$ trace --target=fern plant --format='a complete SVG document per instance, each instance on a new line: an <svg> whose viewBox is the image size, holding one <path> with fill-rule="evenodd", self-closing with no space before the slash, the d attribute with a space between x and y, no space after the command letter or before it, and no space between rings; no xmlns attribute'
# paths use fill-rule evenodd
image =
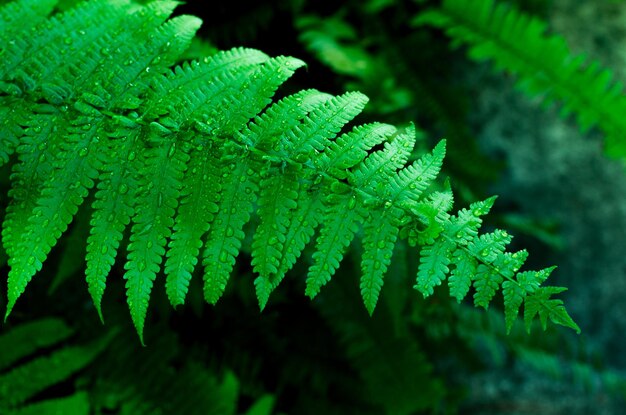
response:
<svg viewBox="0 0 626 415"><path fill-rule="evenodd" d="M361 232L363 248L360 289L365 307L373 314L394 249L402 238L419 247L419 268L414 288L427 297L447 278L451 295L460 302L474 288L474 304L486 309L498 291L503 291L507 329L512 326L523 303L527 327L536 316L579 330L559 300L551 298L565 288L542 286L552 269L519 272L528 254L504 252L512 237L500 229L480 236L478 230L495 199L478 202L452 215L453 197L449 186L434 185L445 156L445 141L407 166L415 141L415 127L398 128L378 122L343 130L364 108L368 98L356 92L335 96L307 89L273 102L275 92L304 62L288 57L271 58L260 51L240 48L173 66L189 45L201 21L193 16L180 16L167 20L177 3L165 0L139 5L125 0L84 2L66 12L49 17L54 1L18 0L0 9L1 74L2 161L6 163L13 152L10 197L1 232L9 264L7 317L90 193L93 198L85 271L90 294L102 319L101 300L125 233L129 231L124 279L131 316L142 343L144 323L155 279L163 267L167 294L173 307L184 303L195 267L201 262L204 298L213 305L222 296L246 234L252 234L252 266L257 275L254 284L261 309L318 231L306 281L306 294L313 299L330 280L355 236ZM260 221L254 230L246 228L254 213Z"/></svg>
<svg viewBox="0 0 626 415"><path fill-rule="evenodd" d="M172 370L180 358L181 348L172 332L159 333L149 350L139 354L129 341L134 334L131 330L121 331L115 325L98 340L87 343L77 340L79 330L70 327L59 318L44 318L15 326L0 337L0 346L4 352L0 358L0 410L4 414L16 415L59 414L83 415L94 414L154 414L158 413L203 414L230 414L243 413L237 404L243 400L238 378L229 370L220 376L189 356L178 370ZM269 415L273 409L274 400L272 395L263 395L250 404L245 415Z"/></svg>
<svg viewBox="0 0 626 415"><path fill-rule="evenodd" d="M623 138L626 131L626 96L623 84L616 80L612 72L584 55L573 55L563 37L547 33L547 25L541 19L519 11L508 4L492 0L465 1L461 0L444 0L440 8L433 8L419 14L413 21L414 26L430 25L444 30L452 39L452 46L467 45L470 58L479 61L491 61L495 69L510 72L517 76L518 86L531 96L540 96L546 106L561 102L560 112L563 117L573 113L583 131L596 126L606 135L605 152L611 156L622 158L626 157L626 148Z"/></svg>

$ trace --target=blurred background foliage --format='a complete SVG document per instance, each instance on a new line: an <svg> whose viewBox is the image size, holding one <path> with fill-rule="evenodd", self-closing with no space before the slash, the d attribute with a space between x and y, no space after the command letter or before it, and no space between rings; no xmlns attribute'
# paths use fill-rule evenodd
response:
<svg viewBox="0 0 626 415"><path fill-rule="evenodd" d="M214 308L203 303L200 286L190 290L188 305L172 311L163 292L155 290L146 331L147 349L138 346L124 302L122 268L115 268L104 302L106 325L101 327L82 280L85 237L89 211L79 215L44 269L42 277L24 296L24 304L0 333L0 414L399 414L619 414L626 395L626 358L623 347L626 324L626 245L623 234L626 224L626 183L623 162L603 155L602 134L595 130L582 133L573 120L559 118L559 107L545 110L540 100L517 91L513 74L494 71L489 62L478 63L467 58L465 48L451 49L451 39L434 27L411 27L411 19L441 2L434 0L381 0L333 2L302 0L252 0L212 3L190 0L177 10L203 18L202 40L194 43L185 57L190 59L240 45L261 49L271 55L292 55L309 63L281 94L311 87L337 94L350 90L362 91L372 99L360 121L379 121L402 125L414 122L422 132L415 157L445 136L449 143L445 167L457 194L456 208L495 193L501 196L486 227L504 227L517 236L512 249L528 248L531 268L559 264L554 283L571 288L564 300L583 331L581 337L554 327L527 335L520 324L506 337L501 309L480 310L454 302L443 288L425 300L409 289L418 261L399 244L376 312L371 319L360 302L357 282L358 245L335 279L314 302L303 297L304 265L300 264L275 294L263 314L258 312L249 257L242 259L222 301ZM548 22L550 31L565 36L574 51L593 56L625 79L626 5L623 1L517 0L509 3ZM7 194L9 166L3 166L0 185ZM63 0L58 9L71 8L76 0ZM6 272L6 258L0 249L0 267Z"/></svg>

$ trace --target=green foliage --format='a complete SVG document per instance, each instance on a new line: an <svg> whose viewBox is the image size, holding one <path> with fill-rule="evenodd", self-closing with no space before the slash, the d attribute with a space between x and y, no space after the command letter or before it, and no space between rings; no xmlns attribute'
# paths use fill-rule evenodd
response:
<svg viewBox="0 0 626 415"><path fill-rule="evenodd" d="M112 329L100 339L90 343L80 342L69 327L61 320L49 318L17 326L0 337L0 345L10 352L3 356L4 367L0 373L0 409L3 414L68 414L77 415L94 413L129 414L179 413L184 414L218 414L233 415L237 413L240 395L238 379L229 371L222 376L208 370L199 362L188 359L183 367L174 371L174 360L179 358L179 345L171 334L161 335L145 353L138 355L134 345L129 347L133 333ZM246 413L252 415L270 414L274 405L273 395L263 395ZM60 395L55 389L63 393L70 389L69 395Z"/></svg>
<svg viewBox="0 0 626 415"><path fill-rule="evenodd" d="M568 389L578 389L586 394L598 393L603 394L607 393L617 396L626 397L626 379L623 372L606 367L603 356L595 356L583 345L570 341L561 333L552 333L546 336L534 337L528 336L521 330L513 330L510 334L504 335L503 323L497 312L477 313L477 310L462 306L458 311L457 333L481 358L485 365L491 369L511 369L506 367L507 359L512 356L525 373L533 372L546 374L554 381L569 385Z"/></svg>
<svg viewBox="0 0 626 415"><path fill-rule="evenodd" d="M345 281L338 281L321 294L325 302L318 308L338 337L352 367L356 370L363 381L366 392L366 399L384 409L379 413L394 414L413 414L421 410L437 407L444 397L445 391L441 380L435 373L419 343L408 334L410 329L406 319L395 326L389 323L392 319L391 303L396 305L404 303L395 299L379 305L376 314L370 318L360 307L358 294L352 292Z"/></svg>
<svg viewBox="0 0 626 415"><path fill-rule="evenodd" d="M202 259L205 300L214 304L223 294L254 212L260 221L253 233L252 264L258 275L255 284L261 309L321 224L305 291L312 298L332 278L355 234L362 233L361 295L370 315L375 309L398 237L420 246L420 265L415 288L428 297L453 267L452 294L459 300L468 293L467 267L478 270L472 277L475 304L486 308L505 281L517 291L505 297L508 321L523 301L526 318L539 317L579 330L558 301L549 297L559 289L538 289L543 273L517 274L524 260L503 251L510 238L503 230L478 236L479 216L489 211L491 200L450 215L452 197L449 188L438 193L434 183L443 162L445 143L407 165L416 141L416 130L372 123L342 134L342 129L362 111L368 98L357 92L335 97L308 89L272 103L272 95L304 62L288 57L271 58L253 49L235 49L171 68L190 43L201 21L185 15L166 21L176 4L165 0L143 6L123 1L110 2L102 0L83 3L50 19L33 30L4 29L3 38L15 37L3 51L7 58L2 73L2 109L9 114L3 124L7 155L16 150L18 159L13 165L11 199L3 224L3 243L9 257L7 316L91 192L94 199L86 259L89 290L100 315L102 296L126 230L130 232L124 278L131 317L141 339L154 281L165 258L166 289L172 306L184 303L194 266ZM22 21L32 10L24 0L2 11Z"/></svg>
<svg viewBox="0 0 626 415"><path fill-rule="evenodd" d="M434 67L430 62L449 59L444 43L425 32L397 33L399 27L406 26L406 12L401 5L391 9L389 4L371 2L362 7L360 3L342 7L332 17L309 14L296 16L296 24L300 33L299 38L303 46L334 73L344 89L362 91L374 99L365 110L373 116L382 117L390 122L404 122L407 118L420 120L421 125L435 135L444 135L449 142L446 169L455 179L455 187L465 190L463 197L480 190L487 180L492 180L497 174L496 164L479 153L467 119L468 111L462 88L454 78L452 67L438 65ZM380 20L378 8L389 8L383 25ZM421 51L414 54L406 54L408 49ZM450 78L445 82L440 82L443 74Z"/></svg>
<svg viewBox="0 0 626 415"><path fill-rule="evenodd" d="M470 2L462 0L444 0L441 7L428 10L418 15L413 21L414 26L430 25L443 29L452 39L453 46L467 45L469 57L478 61L491 61L496 69L513 73L517 76L519 88L533 96L540 96L547 106L557 101L561 103L560 113L564 116L574 113L581 128L586 130L593 126L599 127L606 136L606 152L611 156L623 158L626 154L623 137L626 132L626 98L622 84L616 81L611 71L583 55L573 56L562 36L548 34L546 24L539 18L523 13L504 3L492 0L479 0Z"/></svg>
<svg viewBox="0 0 626 415"><path fill-rule="evenodd" d="M28 400L42 391L67 379L90 364L104 349L111 339L106 337L91 344L64 347L54 351L48 356L37 357L0 374L0 407L3 413L27 414L32 413L65 413L88 414L89 407L85 394L79 393L66 398L49 400L29 405L22 405ZM70 336L72 332L63 322L55 319L49 319L32 322L18 327L0 338L0 344L9 352L4 356L3 368L10 367L22 358L30 355L42 348L53 346Z"/></svg>

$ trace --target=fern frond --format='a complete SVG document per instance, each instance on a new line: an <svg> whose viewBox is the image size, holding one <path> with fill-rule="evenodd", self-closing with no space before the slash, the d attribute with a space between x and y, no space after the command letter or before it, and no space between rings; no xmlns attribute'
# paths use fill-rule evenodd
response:
<svg viewBox="0 0 626 415"><path fill-rule="evenodd" d="M23 403L28 399L52 385L59 383L86 366L102 353L111 339L110 335L92 344L81 346L71 346L55 351L49 356L40 357L29 361L0 376L0 402L3 406L11 408Z"/></svg>
<svg viewBox="0 0 626 415"><path fill-rule="evenodd" d="M28 356L40 348L52 346L66 339L72 335L74 331L61 320L51 318L32 321L34 322L23 324L0 336L0 349L4 351L0 356L0 371L14 364L24 357Z"/></svg>
<svg viewBox="0 0 626 415"><path fill-rule="evenodd" d="M537 316L576 328L558 301L550 298L558 289L539 290L542 273L517 273L525 259L503 251L510 238L501 231L479 236L480 219L494 203L492 198L451 215L453 196L448 182L442 190L433 187L445 154L445 143L407 166L416 141L415 126L399 130L386 124L366 124L343 134L341 130L363 110L368 98L356 92L335 97L312 90L299 92L272 104L273 94L304 62L290 57L271 57L251 49L235 49L171 68L189 44L200 21L187 15L166 20L177 3L165 0L143 6L123 0L94 0L53 17L33 31L16 34L16 45L6 48L8 67L0 69L0 108L10 120L2 132L19 144L11 178L10 202L3 222L2 238L9 260L7 316L94 186L95 192L87 248L87 283L100 318L102 296L126 228L131 223L125 274L128 306L141 341L153 285L165 257L166 291L173 306L184 303L193 271L201 255L205 299L213 304L222 296L242 246L246 225L255 213L261 219L252 236L252 266L258 274L255 284L261 309L320 227L306 281L306 294L313 298L333 276L354 238L362 231L363 249L360 289L367 310L373 314L397 239L404 238L421 249L416 288L426 296L449 276L450 293L460 302L474 285L476 305L486 307L501 287L504 292L506 323L511 323L523 303L529 320ZM18 10L30 2L15 3Z"/></svg>
<svg viewBox="0 0 626 415"><path fill-rule="evenodd" d="M624 157L626 153L623 137L626 132L626 98L623 85L615 80L612 72L583 55L573 56L564 39L557 35L546 34L546 24L539 19L521 12L506 4L491 0L481 0L470 2L462 0L444 0L441 8L428 10L414 18L414 25L430 25L443 29L453 40L454 45L468 45L470 57L478 61L492 61L496 69L511 72L518 76L518 85L526 92L534 96L541 96L547 105L557 101L562 105L560 113L564 116L574 113L581 128L585 130L596 125L606 134L606 152L615 157Z"/></svg>
<svg viewBox="0 0 626 415"><path fill-rule="evenodd" d="M8 412L7 415L29 415L52 414L64 414L85 415L89 415L90 411L90 406L87 393L83 392L79 392L67 397L54 399L50 399L24 406L18 409Z"/></svg>

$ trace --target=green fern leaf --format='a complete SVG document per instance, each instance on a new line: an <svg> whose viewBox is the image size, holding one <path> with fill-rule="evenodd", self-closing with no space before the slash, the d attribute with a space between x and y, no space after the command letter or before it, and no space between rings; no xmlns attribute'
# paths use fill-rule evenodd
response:
<svg viewBox="0 0 626 415"><path fill-rule="evenodd" d="M360 288L364 303L370 315L374 312L383 283L383 277L391 261L393 250L396 243L399 230L397 223L397 219L398 212L387 210L378 215L371 214L365 222L363 226L363 246L364 252L361 264L362 274L360 282Z"/></svg>
<svg viewBox="0 0 626 415"><path fill-rule="evenodd" d="M207 231L218 209L217 196L221 190L218 173L219 172L215 167L219 162L215 149L211 148L211 141L204 144L199 144L193 152L186 175L186 179L181 192L181 200L167 256L165 271L167 276L166 291L172 305L176 306L184 303L193 270L197 262L203 236Z"/></svg>
<svg viewBox="0 0 626 415"><path fill-rule="evenodd" d="M485 215L489 212L495 201L496 197L492 197L483 201L475 202L470 205L469 209L461 209L456 216L452 217L445 227L445 233L459 244L465 246L474 240L478 235L478 230L482 222L481 216Z"/></svg>
<svg viewBox="0 0 626 415"><path fill-rule="evenodd" d="M0 349L4 351L0 356L0 371L12 365L41 348L52 346L70 337L75 332L61 320L49 318L34 321L20 325L0 336Z"/></svg>
<svg viewBox="0 0 626 415"><path fill-rule="evenodd" d="M95 148L99 142L104 122L100 110L81 101L76 101L77 121L72 125L67 121L58 124L67 125L66 141L58 143L61 151L58 156L52 158L52 164L57 166L50 172L50 176L42 186L43 190L32 215L28 219L25 234L37 242L33 245L29 241L11 252L12 273L9 280L11 286L9 304L6 314L10 312L16 300L46 257L49 251L59 237L65 230L89 190L93 185L101 166ZM122 19L127 10L113 8L104 15L110 17L112 22ZM97 284L89 284L99 312L99 298L102 290L96 290ZM182 35L182 39L191 37L177 25L170 26ZM10 216L8 230L20 223L15 223L14 218ZM192 34L198 27L192 24L196 19L191 19L192 23L188 27ZM92 280L102 282L102 272ZM66 38L65 43L74 45L74 39ZM104 263L112 264L110 258L106 258ZM94 71L97 66L93 64L90 71ZM95 31L86 32L84 37L89 38L87 34ZM28 204L21 209L28 210ZM90 9L85 13L95 13ZM9 243L14 239L9 235ZM78 43L86 41L82 38ZM98 60L98 65L104 64ZM54 145L48 147L54 149Z"/></svg>
<svg viewBox="0 0 626 415"><path fill-rule="evenodd" d="M0 384L4 386L0 391L0 402L7 407L15 407L50 386L59 383L86 366L96 358L105 349L112 337L108 337L86 346L70 346L54 352L49 356L41 357L31 360L24 364L19 366L4 374L0 375Z"/></svg>
<svg viewBox="0 0 626 415"><path fill-rule="evenodd" d="M496 272L490 267L483 264L479 264L474 277L474 286L476 290L474 297L474 302L477 307L479 306L488 309L489 304L495 295L503 281L503 276Z"/></svg>
<svg viewBox="0 0 626 415"><path fill-rule="evenodd" d="M344 254L362 223L364 214L363 207L357 204L357 196L352 194L343 195L331 194L326 197L324 204L326 207L320 232L316 242L316 250L313 256L313 264L310 268L307 277L305 294L311 298L315 297L319 292L322 286L329 282L332 276L338 268Z"/></svg>
<svg viewBox="0 0 626 415"><path fill-rule="evenodd" d="M374 123L354 127L352 131L342 135L328 145L326 149L319 157L315 159L315 163L321 171L331 174L340 179L346 179L346 170L355 166L367 156L367 151L376 145L380 144L396 132L396 128L388 124Z"/></svg>
<svg viewBox="0 0 626 415"><path fill-rule="evenodd" d="M511 242L511 237L506 231L496 230L493 233L485 234L478 237L468 244L468 249L470 253L477 257L481 257L486 263L491 263L495 261L499 254L503 253L506 245Z"/></svg>
<svg viewBox="0 0 626 415"><path fill-rule="evenodd" d="M29 29L29 25L34 27L40 24L52 10L57 0L20 0L0 7L0 44L4 45L2 55L3 65L10 65L10 51L19 50L18 46L10 47L20 41L24 41L24 32ZM15 100L10 96L2 95L0 99L3 107L0 111L0 155L0 166L8 162L9 158L15 150L19 143L17 138L20 134L14 120L19 119L21 107L20 102ZM11 93L18 92L13 86L0 80L0 91Z"/></svg>
<svg viewBox="0 0 626 415"><path fill-rule="evenodd" d="M255 171L253 163L249 159L245 158L236 162L230 161L223 173L226 177L222 182L219 209L206 237L203 259L204 273L204 295L207 302L215 304L223 293L241 246L241 241L245 235L242 228L249 221L258 190L258 185L254 177Z"/></svg>
<svg viewBox="0 0 626 415"><path fill-rule="evenodd" d="M126 271L125 275L128 300L133 321L143 343L143 327L153 282L158 272L165 250L166 239L171 235L171 228L174 222L173 218L180 192L182 178L189 158L186 144L178 145L169 137L158 137L151 135L149 139L156 147L146 149L143 154L144 162L143 170L150 173L143 177L150 178L148 182L139 182L139 190L135 202L142 207L134 216L128 248L128 260L125 266Z"/></svg>
<svg viewBox="0 0 626 415"><path fill-rule="evenodd" d="M529 332L534 318L538 314L543 330L547 330L547 321L549 320L556 324L571 328L580 334L580 329L567 312L563 304L563 301L559 299L551 299L549 296L563 292L567 288L557 287L551 287L547 286L537 288L534 293L528 296L525 303L524 321Z"/></svg>
<svg viewBox="0 0 626 415"><path fill-rule="evenodd" d="M0 7L0 39L3 44L11 39L9 38L28 29L28 26L23 23L27 22L32 26L36 26L43 21L52 11L57 1L55 0L18 0Z"/></svg>
<svg viewBox="0 0 626 415"><path fill-rule="evenodd" d="M88 289L102 320L101 298L127 226L131 223L125 277L129 309L141 341L152 288L165 256L166 291L173 306L183 303L200 253L202 257L205 300L214 304L222 295L246 235L245 227L254 213L261 219L252 234L253 269L259 274L255 281L260 308L296 262L320 225L306 284L306 294L313 298L332 277L352 241L362 228L361 294L368 312L373 313L398 237L421 249L416 288L426 296L449 275L450 294L460 302L474 284L476 305L486 307L502 284L508 328L523 304L528 318L555 319L570 326L551 290L539 291L548 271L519 273L527 254L503 251L510 238L502 230L479 237L480 217L489 211L494 199L478 202L452 216L453 198L449 183L426 194L439 172L445 152L445 142L407 167L416 141L415 126L400 130L384 124L369 124L340 135L344 126L362 111L368 98L356 92L336 97L314 91L301 91L272 105L273 94L304 62L288 57L272 58L251 49L235 49L171 68L191 42L200 20L186 15L167 20L177 3L165 0L142 5L124 0L93 0L43 20L52 3L44 1L37 11L33 2L22 0L0 10L0 39L16 38L2 50L5 65L0 70L0 139L7 149L0 151L0 162L5 162L13 150L17 153L11 176L10 200L3 223L2 240L10 263L7 316L91 191L96 186L86 254ZM37 29L17 27L7 13L31 17Z"/></svg>
<svg viewBox="0 0 626 415"><path fill-rule="evenodd" d="M476 272L477 265L475 260L465 251L461 249L457 249L453 254L454 258L453 261L456 265L451 272L449 279L449 283L450 295L456 299L460 303L467 295L470 289L472 281Z"/></svg>
<svg viewBox="0 0 626 415"><path fill-rule="evenodd" d="M445 279L450 270L449 266L451 262L451 253L453 248L453 244L447 240L443 239L439 239L432 245L428 245L423 247L420 252L420 262L418 270L417 283L414 287L426 297L433 294L435 286L440 285Z"/></svg>
<svg viewBox="0 0 626 415"><path fill-rule="evenodd" d="M443 139L434 149L432 154L428 154L420 158L414 163L399 171L391 187L392 199L401 203L406 200L410 200L414 202L418 202L422 193L435 179L438 175L442 165L445 154L446 143Z"/></svg>
<svg viewBox="0 0 626 415"><path fill-rule="evenodd" d="M574 113L579 124L585 130L597 124L607 135L607 153L621 158L626 155L622 137L626 131L626 119L622 116L626 111L626 97L623 93L623 84L615 81L612 73L594 61L589 61L585 55L573 56L563 38L556 35L547 34L546 24L539 19L521 12L507 4L492 0L482 0L471 2L460 0L445 0L441 8L428 10L414 18L414 25L431 25L444 29L453 40L455 45L464 44L469 46L469 57L478 61L492 60L496 69L511 72L519 77L518 85L532 96L541 96L548 105L559 100L562 104L561 114L565 116Z"/></svg>
<svg viewBox="0 0 626 415"><path fill-rule="evenodd" d="M24 406L19 409L8 412L7 415L30 415L55 414L90 415L90 405L89 398L86 392L79 392L67 397L54 399L50 399Z"/></svg>

